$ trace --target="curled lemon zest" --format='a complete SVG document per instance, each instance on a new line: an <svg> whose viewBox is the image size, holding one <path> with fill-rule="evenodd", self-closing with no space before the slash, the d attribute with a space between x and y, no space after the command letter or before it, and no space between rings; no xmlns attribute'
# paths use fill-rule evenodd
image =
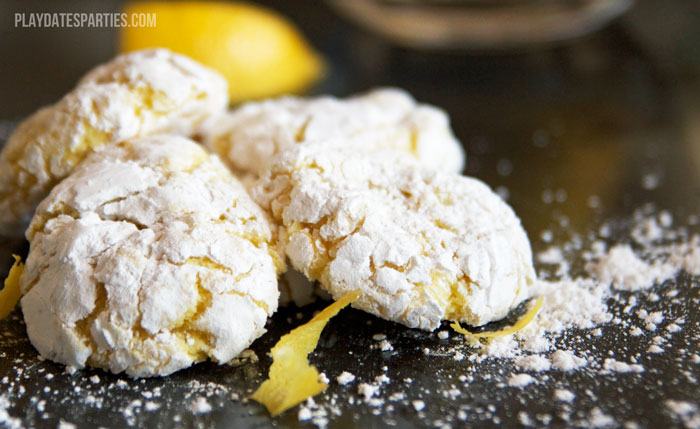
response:
<svg viewBox="0 0 700 429"><path fill-rule="evenodd" d="M319 380L320 375L317 369L308 362L308 356L316 347L321 333L328 321L342 309L354 301L362 294L357 290L347 294L326 308L305 324L296 328L282 337L270 352L273 359L269 372L269 379L263 382L251 398L264 405L272 416L276 416L300 403L310 397L317 395L329 386Z"/></svg>
<svg viewBox="0 0 700 429"><path fill-rule="evenodd" d="M523 329L532 321L539 311L543 303L543 297L539 297L533 307L520 319L513 325L504 329L497 331L489 331L477 333L473 333L461 327L458 321L451 324L451 327L457 332L464 335L479 339L484 338L490 338L499 337L512 334Z"/></svg>
<svg viewBox="0 0 700 429"><path fill-rule="evenodd" d="M4 287L0 292L0 319L3 319L9 315L21 297L21 294L19 280L24 268L24 264L21 262L21 258L16 255L11 255L14 257L15 261L9 272L7 277L4 282Z"/></svg>

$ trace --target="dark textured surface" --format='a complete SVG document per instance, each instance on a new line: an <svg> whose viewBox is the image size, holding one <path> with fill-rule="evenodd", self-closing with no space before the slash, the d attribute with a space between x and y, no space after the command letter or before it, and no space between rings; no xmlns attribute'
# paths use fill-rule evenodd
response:
<svg viewBox="0 0 700 429"><path fill-rule="evenodd" d="M626 241L633 211L651 202L656 210L669 210L680 225L692 214L700 214L700 49L698 11L686 2L640 2L621 21L590 37L561 46L502 55L420 52L394 48L340 20L323 4L275 1L270 4L293 17L330 61L332 70L315 91L344 95L378 85L406 87L417 99L445 107L468 153L467 173L508 191L508 200L522 220L536 253L547 246L539 238L541 230L552 229L557 243L577 233L585 237L605 221L615 226L615 239ZM663 310L668 321L683 316L687 322L662 355L646 354L653 332L632 338L618 325L604 325L600 337L572 330L557 341L589 350L595 363L611 355L624 362L639 353L645 373L602 376L595 364L574 373L551 372L537 376L538 383L523 390L503 385L514 370L512 361L490 360L479 363L452 359L455 347L467 355L472 350L453 334L446 340L371 317L356 310L345 310L329 323L311 360L332 379L345 369L359 378L345 388L334 383L317 401L326 405L335 399L343 415L331 417L330 427L431 427L439 424L518 427L518 412L525 411L537 426L588 426L595 406L614 418L617 426L632 420L647 428L681 425L669 417L662 400L699 398L700 365L689 363L687 351L700 353L699 281L683 273L675 281L654 287L659 295L676 288L678 297L651 302L641 293L638 299L648 311ZM69 377L60 365L39 361L25 334L19 311L0 324L0 390L10 397L9 415L22 417L26 426L55 427L60 419L85 427L122 427L127 424L151 427L203 426L234 427L300 426L295 409L272 420L259 404L231 399L234 393L245 399L265 377L270 361L265 355L278 338L324 305L318 304L301 310L283 309L270 321L269 332L252 346L261 361L235 367L201 364L164 379L134 381L97 371L82 371ZM112 56L113 35L107 28L95 32L98 40L79 30L49 30L14 29L3 23L2 44L2 72L3 98L0 117L13 121L63 94L87 68ZM380 408L348 402L350 396L357 400L357 385L383 373L382 366L393 382L383 386L381 397L388 402ZM11 252L26 253L26 243L5 241L0 258L4 273L9 266ZM214 407L210 414L194 415L186 406L201 395ZM551 400L554 389L565 388L577 394L573 404ZM29 2L21 6L1 1L0 11L47 10ZM373 334L384 333L395 349L389 353L377 350ZM565 202L543 203L542 192L565 190ZM643 178L649 174L660 179L658 188L644 189ZM65 9L92 10L80 2L66 2ZM424 399L426 409L416 413L410 401ZM443 393L455 385L462 393L452 400ZM405 392L405 401L387 401L393 392ZM143 407L149 399L161 407L149 412ZM588 203L591 196L600 198L600 206L592 209ZM1 122L0 128L6 135L13 122ZM580 255L575 252L569 257L575 267ZM97 374L100 382L94 383L87 377ZM159 387L162 396L148 398ZM457 378L464 374L471 378L465 383ZM560 227L561 219L568 219L568 227ZM210 381L217 387L197 387ZM36 404L46 400L43 413ZM126 379L125 389L115 382ZM143 406L128 406L139 399ZM662 15L671 20L653 19Z"/></svg>

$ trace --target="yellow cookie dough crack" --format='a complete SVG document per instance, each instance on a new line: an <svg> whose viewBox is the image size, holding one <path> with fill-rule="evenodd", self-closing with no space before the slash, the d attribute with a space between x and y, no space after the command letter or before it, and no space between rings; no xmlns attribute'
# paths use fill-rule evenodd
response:
<svg viewBox="0 0 700 429"><path fill-rule="evenodd" d="M239 283L244 279L251 276L253 272L253 268L246 272L235 275L230 268L219 263L206 256L197 256L186 259L183 264L187 264L194 265L206 268L210 270L219 271L231 277L234 283ZM254 299L250 294L232 289L221 293L224 294L233 294L250 299L256 305L262 309L267 313L270 314L269 306L264 302ZM171 264L178 265L182 265L170 261Z"/></svg>

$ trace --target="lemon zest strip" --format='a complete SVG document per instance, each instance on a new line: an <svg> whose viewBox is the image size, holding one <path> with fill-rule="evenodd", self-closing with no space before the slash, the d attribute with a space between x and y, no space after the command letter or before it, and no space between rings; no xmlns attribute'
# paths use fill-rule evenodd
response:
<svg viewBox="0 0 700 429"><path fill-rule="evenodd" d="M328 321L342 309L354 301L362 294L357 290L347 294L326 308L305 324L296 328L281 338L270 352L273 359L269 372L269 379L262 383L251 398L264 405L272 416L276 416L309 398L320 393L329 386L319 380L320 375L317 369L308 362L308 356L316 347L321 333Z"/></svg>
<svg viewBox="0 0 700 429"><path fill-rule="evenodd" d="M543 303L543 297L539 297L533 307L520 319L513 325L498 331L489 331L477 333L473 333L461 327L461 325L457 322L452 323L451 326L455 331L464 335L479 339L482 338L490 338L499 337L512 334L523 329L532 321L539 311Z"/></svg>
<svg viewBox="0 0 700 429"><path fill-rule="evenodd" d="M19 256L13 254L15 261L9 272L7 277L4 282L4 287L0 292L0 319L3 319L9 315L21 297L21 294L19 280L24 268L24 266Z"/></svg>

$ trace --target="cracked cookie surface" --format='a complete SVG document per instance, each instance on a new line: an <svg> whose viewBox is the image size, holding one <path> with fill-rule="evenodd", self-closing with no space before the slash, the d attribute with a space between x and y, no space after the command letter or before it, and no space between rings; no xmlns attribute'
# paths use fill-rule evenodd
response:
<svg viewBox="0 0 700 429"><path fill-rule="evenodd" d="M194 133L204 119L225 110L227 103L227 83L222 76L186 57L161 49L136 52L120 56L88 73L73 90L56 103L41 109L20 124L10 138L0 154L0 233L7 235L20 235L36 206L60 180L67 176L89 153L110 143L160 132L169 132L187 135Z"/></svg>
<svg viewBox="0 0 700 429"><path fill-rule="evenodd" d="M327 96L309 99L290 97L247 103L235 110L210 122L204 127L203 139L206 145L220 156L247 183L268 169L275 155L300 143L324 141L335 141L344 146L352 146L361 152L379 149L396 149L410 154L428 167L457 172L462 169L465 156L460 144L451 131L448 117L445 112L433 106L417 103L407 92L397 89L378 89L368 93L344 99Z"/></svg>
<svg viewBox="0 0 700 429"><path fill-rule="evenodd" d="M330 148L324 144L300 145L278 156L270 171L252 190L253 197L284 227L281 239L292 265L312 280L317 280L336 299L353 290L360 289L363 294L354 306L383 318L421 329L433 330L444 320L460 321L476 326L500 319L527 296L527 290L535 278L529 242L513 210L484 184L476 179L422 168L414 159L395 151L380 151L370 154L347 148Z"/></svg>
<svg viewBox="0 0 700 429"><path fill-rule="evenodd" d="M168 374L208 358L221 364L231 360L263 333L267 318L276 310L278 298L277 275L284 267L265 214L250 198L243 187L216 157L210 157L198 144L178 136L160 135L121 142L90 156L41 203L26 234L32 246L20 282L23 295L21 302L30 341L44 357L78 368L88 365L139 377Z"/></svg>

